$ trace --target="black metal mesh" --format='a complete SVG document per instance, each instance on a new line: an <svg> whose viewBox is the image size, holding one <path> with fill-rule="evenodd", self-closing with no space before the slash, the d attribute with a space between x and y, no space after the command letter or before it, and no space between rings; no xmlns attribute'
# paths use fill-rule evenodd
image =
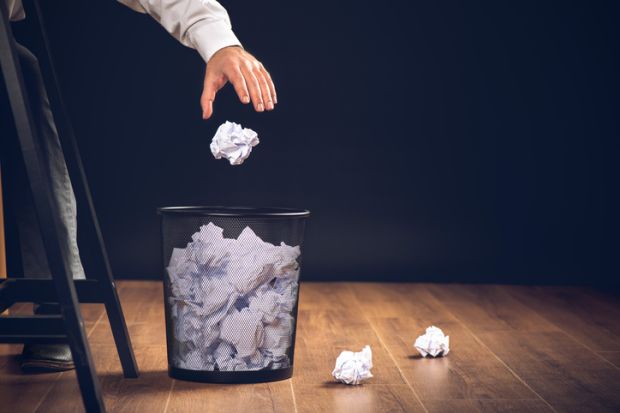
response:
<svg viewBox="0 0 620 413"><path fill-rule="evenodd" d="M170 366L187 370L221 372L282 369L292 367L296 324L299 274L301 263L301 250L306 216L261 216L255 213L250 216L209 216L201 209L200 214L188 213L162 214L162 227L168 361Z"/></svg>

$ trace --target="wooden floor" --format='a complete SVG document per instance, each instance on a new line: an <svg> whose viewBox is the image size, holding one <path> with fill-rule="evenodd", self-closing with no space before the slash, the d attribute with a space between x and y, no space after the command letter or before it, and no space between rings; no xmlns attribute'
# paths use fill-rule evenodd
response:
<svg viewBox="0 0 620 413"><path fill-rule="evenodd" d="M586 288L470 285L341 283L304 283L301 290L294 378L286 381L252 385L210 385L172 380L167 377L161 286L158 282L119 282L121 297L142 375L139 379L123 379L104 310L96 305L84 305L83 311L108 410L118 412L376 412L476 412L480 411L541 412L547 411L578 412L620 411L620 298ZM66 412L83 411L74 372L39 375L21 375L16 356L21 349L16 345L0 345L0 412ZM358 350L370 343L374 356L374 377L366 384L356 387L334 383L330 374L337 356L344 349ZM418 357L411 343L431 323L440 327L451 337L451 353L446 358L424 359Z"/></svg>

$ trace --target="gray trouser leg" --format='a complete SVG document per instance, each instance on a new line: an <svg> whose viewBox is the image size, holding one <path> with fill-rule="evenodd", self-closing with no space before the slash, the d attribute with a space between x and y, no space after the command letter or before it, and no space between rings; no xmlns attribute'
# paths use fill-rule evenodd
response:
<svg viewBox="0 0 620 413"><path fill-rule="evenodd" d="M70 271L74 279L81 279L85 278L77 243L77 222L76 201L45 88L37 58L25 47L17 45L18 52L34 120L37 130L37 138L45 156L44 167L51 179L54 198L63 226L60 232L61 242L66 243L69 255ZM9 182L6 199L11 203L18 230L24 276L35 278L50 278L50 272L32 198L23 169L16 167L16 162L10 161L2 164L5 181Z"/></svg>

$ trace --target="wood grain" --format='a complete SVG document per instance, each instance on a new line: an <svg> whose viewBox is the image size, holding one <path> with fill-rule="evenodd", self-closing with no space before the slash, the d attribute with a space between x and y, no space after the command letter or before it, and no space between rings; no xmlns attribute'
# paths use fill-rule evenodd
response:
<svg viewBox="0 0 620 413"><path fill-rule="evenodd" d="M334 380L331 375L337 356L344 350L360 351L366 345L370 345L373 351L374 377L369 383L376 384L392 384L407 385L388 351L382 344L371 324L363 317L361 308L357 302L353 293L343 284L319 284L308 286L303 286L298 321L298 329L296 349L294 384L319 384L330 383Z"/></svg>
<svg viewBox="0 0 620 413"><path fill-rule="evenodd" d="M538 406L542 400L516 377L485 347L480 344L422 285L406 284L369 284L361 283L350 286L359 302L364 304L364 311L381 338L383 343L393 356L400 369L429 411L442 411L446 406L436 401L448 401L458 407L458 411L479 411L479 400L491 399L514 400L526 400ZM413 346L414 339L430 325L437 325L449 333L452 344L450 356L443 358L421 358Z"/></svg>
<svg viewBox="0 0 620 413"><path fill-rule="evenodd" d="M620 368L620 351L598 351L597 353L614 365L615 367Z"/></svg>
<svg viewBox="0 0 620 413"><path fill-rule="evenodd" d="M141 369L141 377L137 380L124 378L115 346L101 345L94 344L92 348L95 360L96 368L104 395L106 407L109 412L164 412L171 387L171 381L167 376L164 346L139 346L135 348L137 361ZM79 390L74 372L64 372L54 384L51 390L41 404L37 412L57 413L84 412L80 399Z"/></svg>
<svg viewBox="0 0 620 413"><path fill-rule="evenodd" d="M216 413L227 412L258 412L262 413L279 412L289 412L294 411L294 402L290 385L288 381L247 385L221 385L175 381L174 390L170 398L167 413L175 412L182 413L191 411L200 412L212 412Z"/></svg>
<svg viewBox="0 0 620 413"><path fill-rule="evenodd" d="M510 287L488 286L466 286L460 285L440 286L434 285L428 288L450 308L452 313L513 372L557 411L620 411L620 371L546 319L544 311L536 311L513 297ZM574 291L574 305L580 305L578 292Z"/></svg>
<svg viewBox="0 0 620 413"><path fill-rule="evenodd" d="M586 292L577 291L573 288L559 287L519 287L503 287L508 293L540 314L578 342L598 353L620 351L620 309L610 305Z"/></svg>
<svg viewBox="0 0 620 413"><path fill-rule="evenodd" d="M620 299L611 294L571 287L356 283L308 283L301 286L294 376L292 380L251 385L214 385L171 380L167 374L162 289L161 282L118 282L120 295L142 375L138 380L124 379L104 309L99 305L83 305L82 309L108 411L113 412L386 412L531 412L620 411ZM21 375L17 358L22 346L0 344L0 400L14 412L83 412L74 372L37 375ZM373 378L361 386L347 386L335 382L331 376L335 359L342 349L359 350L366 344L371 344L374 358ZM431 323L440 327L451 336L451 352L446 358L420 359L412 345L416 337ZM30 312L29 305L19 304L15 312Z"/></svg>
<svg viewBox="0 0 620 413"><path fill-rule="evenodd" d="M69 380L77 390L77 382L73 373L73 378L67 379L67 373L35 374L22 374L19 365L19 356L22 350L22 345L0 345L0 399L3 405L10 406L15 406L14 412L35 412L61 380ZM103 306L91 304L81 304L81 310L84 317L87 335L91 334L103 312ZM19 303L11 307L11 314L32 314L32 304ZM80 395L76 392L68 398L81 409L81 399L74 397Z"/></svg>
<svg viewBox="0 0 620 413"><path fill-rule="evenodd" d="M371 412L421 412L425 411L423 407L413 395L410 388L406 385L389 384L365 384L361 386L347 386L332 382L317 385L297 384L293 378L293 384L297 402L297 411L301 413L326 412L358 412L362 413Z"/></svg>
<svg viewBox="0 0 620 413"><path fill-rule="evenodd" d="M467 412L493 413L497 412L508 413L538 413L551 412L553 411L543 400L495 399L452 399L448 400L430 400L423 402L430 412L444 413Z"/></svg>
<svg viewBox="0 0 620 413"><path fill-rule="evenodd" d="M414 391L404 378L388 350L382 343L374 328L363 315L363 310L352 291L344 284L311 284L302 286L298 319L298 331L296 347L295 374L292 381L298 408L301 412L324 411L345 411L347 406L354 411L395 411L425 411ZM366 345L370 345L373 352L373 378L360 387L349 387L335 382L331 374L337 356L344 350L360 351Z"/></svg>

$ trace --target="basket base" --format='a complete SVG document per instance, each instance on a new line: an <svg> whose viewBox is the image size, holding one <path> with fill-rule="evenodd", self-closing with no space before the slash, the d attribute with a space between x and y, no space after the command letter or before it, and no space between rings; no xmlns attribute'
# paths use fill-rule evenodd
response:
<svg viewBox="0 0 620 413"><path fill-rule="evenodd" d="M268 382L284 380L292 377L293 371L293 367L271 370L237 371L230 372L214 371L198 371L185 369L169 366L168 372L170 377L181 380L208 383L235 384L242 384Z"/></svg>

